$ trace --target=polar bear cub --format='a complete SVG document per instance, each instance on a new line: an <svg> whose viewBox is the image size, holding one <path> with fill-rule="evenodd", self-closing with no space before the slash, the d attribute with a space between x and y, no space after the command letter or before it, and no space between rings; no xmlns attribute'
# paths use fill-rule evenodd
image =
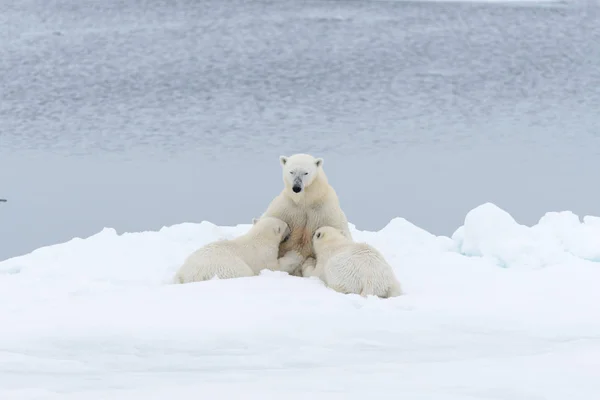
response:
<svg viewBox="0 0 600 400"><path fill-rule="evenodd" d="M284 271L289 273L299 267L304 259L295 251L287 252L284 257L278 258L279 244L290 235L290 229L284 221L273 217L266 217L259 220L254 219L252 227L246 234L231 240L221 240L210 243L191 254L184 262L174 277L174 283L186 283L209 280L215 277L222 279L255 276L263 269Z"/></svg>
<svg viewBox="0 0 600 400"><path fill-rule="evenodd" d="M324 160L308 154L297 154L290 156L280 156L280 161L284 186L279 195L274 198L261 218L269 216L283 219L289 226L291 231L290 238L281 244L279 256L296 249L308 261L314 263L314 254L312 242L312 237L315 230L322 226L332 226L345 232L347 237L351 237L347 219L345 214L341 208L339 200L335 190L329 183L323 167ZM301 276L301 269L298 269L297 274Z"/></svg>
<svg viewBox="0 0 600 400"><path fill-rule="evenodd" d="M305 263L302 267L303 276L317 276L329 287L338 292L359 294L362 296L373 295L384 298L395 297L402 294L400 285L391 267L386 261L381 253L373 247L365 243L358 243L347 237L343 231L333 227L325 226L316 230L313 236L313 243L316 255L316 263Z"/></svg>

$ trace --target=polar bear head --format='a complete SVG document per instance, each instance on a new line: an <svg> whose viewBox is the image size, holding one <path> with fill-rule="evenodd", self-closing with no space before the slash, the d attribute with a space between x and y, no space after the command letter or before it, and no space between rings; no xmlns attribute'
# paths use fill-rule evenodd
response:
<svg viewBox="0 0 600 400"><path fill-rule="evenodd" d="M328 245L336 243L343 243L351 240L347 237L345 232L337 228L329 226L324 226L317 229L314 233L312 238L314 250L318 253Z"/></svg>
<svg viewBox="0 0 600 400"><path fill-rule="evenodd" d="M307 154L296 154L289 157L285 156L280 156L280 161L283 171L283 177L286 187L290 187L293 193L297 194L301 193L312 184L322 171L323 162L323 158L316 158Z"/></svg>
<svg viewBox="0 0 600 400"><path fill-rule="evenodd" d="M253 217L253 225L251 228L251 232L255 234L273 239L280 243L288 239L291 233L291 231L287 223L280 219L273 217L263 217L258 219Z"/></svg>

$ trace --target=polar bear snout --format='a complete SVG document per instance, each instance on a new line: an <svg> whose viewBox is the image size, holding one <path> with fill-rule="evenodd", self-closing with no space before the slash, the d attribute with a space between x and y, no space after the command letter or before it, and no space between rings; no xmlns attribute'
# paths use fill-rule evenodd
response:
<svg viewBox="0 0 600 400"><path fill-rule="evenodd" d="M303 178L299 176L298 176L294 178L292 189L294 193L299 193L302 191L303 187Z"/></svg>

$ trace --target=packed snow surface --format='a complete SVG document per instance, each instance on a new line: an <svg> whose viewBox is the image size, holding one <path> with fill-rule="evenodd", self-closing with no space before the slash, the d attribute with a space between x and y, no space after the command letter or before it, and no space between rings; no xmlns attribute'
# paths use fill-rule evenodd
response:
<svg viewBox="0 0 600 400"><path fill-rule="evenodd" d="M491 399L592 399L600 397L600 218L587 216L582 221L571 212L548 213L533 227L518 224L509 214L488 202L468 213L463 224L451 238L434 236L398 217L378 232L360 231L351 226L355 240L368 242L380 250L394 268L406 294L397 298L383 299L335 293L315 278L292 277L284 273L264 271L257 277L174 285L168 282L186 256L200 246L220 238L231 238L248 231L250 224L222 228L208 222L178 224L158 231L120 234L108 228L88 238L47 247L0 263L0 399L9 399L368 399L372 398L456 400Z"/></svg>

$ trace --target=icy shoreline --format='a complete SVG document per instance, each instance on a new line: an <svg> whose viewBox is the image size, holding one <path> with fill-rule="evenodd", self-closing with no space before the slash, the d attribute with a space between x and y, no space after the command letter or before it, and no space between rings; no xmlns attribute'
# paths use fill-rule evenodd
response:
<svg viewBox="0 0 600 400"><path fill-rule="evenodd" d="M120 234L108 228L93 236L43 248L0 263L0 397L9 399L196 398L201 392L211 398L306 398L359 398L377 394L389 398L446 399L499 398L590 399L600 394L600 262L600 218L585 217L583 223L571 212L548 213L533 227L520 226L506 213L490 203L473 209L452 238L435 236L398 217L378 232L352 230L356 240L369 242L381 250L393 266L406 294L396 299L363 298L332 292L318 280L265 271L258 277L177 285L166 284L187 253L207 242L244 233L250 224L222 228L207 222L166 227L158 231Z"/></svg>

